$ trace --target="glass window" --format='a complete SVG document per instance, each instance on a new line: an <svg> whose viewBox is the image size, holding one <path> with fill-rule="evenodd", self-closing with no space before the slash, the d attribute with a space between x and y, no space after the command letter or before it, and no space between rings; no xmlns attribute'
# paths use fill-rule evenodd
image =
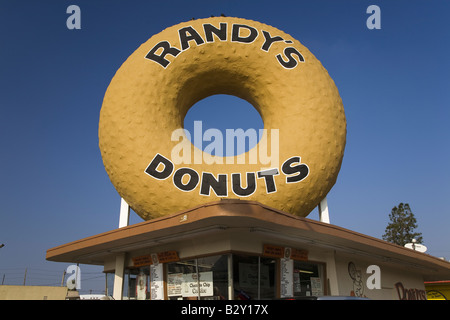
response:
<svg viewBox="0 0 450 320"><path fill-rule="evenodd" d="M133 288L135 286L135 282L137 271L134 269L126 269L124 273L123 286L123 299L126 300L135 299L135 296Z"/></svg>
<svg viewBox="0 0 450 320"><path fill-rule="evenodd" d="M311 296L320 296L324 295L324 286L322 273L323 271L323 266L319 264L312 263L299 261L294 261L293 285L294 289L294 297Z"/></svg>
<svg viewBox="0 0 450 320"><path fill-rule="evenodd" d="M181 299L185 300L210 299L228 299L228 255L219 255L217 256L206 257L195 259L175 262L167 264L167 290L168 298L172 300Z"/></svg>
<svg viewBox="0 0 450 320"><path fill-rule="evenodd" d="M234 299L241 300L246 300L257 299L258 293L258 257L253 256L233 255L233 279L234 295Z"/></svg>
<svg viewBox="0 0 450 320"><path fill-rule="evenodd" d="M140 268L134 268L126 269L124 279L124 288L123 299L134 300L146 300L150 299L149 292L149 286L150 282L149 276L150 272L149 267L142 267Z"/></svg>
<svg viewBox="0 0 450 320"><path fill-rule="evenodd" d="M255 256L233 255L233 275L234 299L242 300L261 299L273 299L276 297L275 274L276 264L276 260L271 258L266 258Z"/></svg>
<svg viewBox="0 0 450 320"><path fill-rule="evenodd" d="M259 299L276 299L276 287L275 283L276 277L275 278L276 266L276 259L270 258L266 258L260 257L260 294Z"/></svg>
<svg viewBox="0 0 450 320"><path fill-rule="evenodd" d="M105 295L109 297L112 297L113 295L114 283L114 279L115 275L114 272L107 272L106 275L106 290Z"/></svg>
<svg viewBox="0 0 450 320"><path fill-rule="evenodd" d="M196 264L196 260L186 260L184 261L180 261L167 264L167 295L170 300L185 299L191 299L197 297L198 295L191 286L193 281L189 281L189 278L193 279L197 273Z"/></svg>
<svg viewBox="0 0 450 320"><path fill-rule="evenodd" d="M197 259L198 263L198 269L200 273L207 275L207 279L212 279L211 283L203 283L203 288L208 289L209 295L202 295L202 299L227 300L228 298L228 255L220 255L218 256L206 257ZM211 288L208 286L211 285ZM212 292L212 296L210 295Z"/></svg>

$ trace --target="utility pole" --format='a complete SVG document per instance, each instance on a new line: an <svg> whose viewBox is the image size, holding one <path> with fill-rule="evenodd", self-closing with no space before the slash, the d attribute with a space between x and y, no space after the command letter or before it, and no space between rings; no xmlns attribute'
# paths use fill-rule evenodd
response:
<svg viewBox="0 0 450 320"><path fill-rule="evenodd" d="M107 273L105 273L105 296L109 297L108 296L108 282Z"/></svg>
<svg viewBox="0 0 450 320"><path fill-rule="evenodd" d="M61 287L63 286L66 273L66 271L65 269L62 276Z"/></svg>
<svg viewBox="0 0 450 320"><path fill-rule="evenodd" d="M23 284L25 287L27 273L27 269L26 267L25 272Z"/></svg>
<svg viewBox="0 0 450 320"><path fill-rule="evenodd" d="M3 286L5 278L5 273L3 276L2 283ZM3 248L5 246L2 242L2 244L0 244L0 248Z"/></svg>

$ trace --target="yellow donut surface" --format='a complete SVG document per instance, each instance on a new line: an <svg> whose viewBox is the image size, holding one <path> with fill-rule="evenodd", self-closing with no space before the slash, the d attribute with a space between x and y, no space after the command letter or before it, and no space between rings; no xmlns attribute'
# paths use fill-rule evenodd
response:
<svg viewBox="0 0 450 320"><path fill-rule="evenodd" d="M99 144L105 168L115 188L137 214L146 220L173 213L223 198L239 198L256 201L268 206L300 216L307 216L327 194L335 183L341 166L346 141L346 122L342 102L335 84L322 65L306 47L286 33L266 24L239 18L217 17L189 21L167 28L144 43L127 59L115 74L105 94L99 120ZM180 131L187 110L198 101L214 94L230 94L246 100L258 110L264 123L264 136L255 147L244 154L245 158L209 156L192 145Z"/></svg>

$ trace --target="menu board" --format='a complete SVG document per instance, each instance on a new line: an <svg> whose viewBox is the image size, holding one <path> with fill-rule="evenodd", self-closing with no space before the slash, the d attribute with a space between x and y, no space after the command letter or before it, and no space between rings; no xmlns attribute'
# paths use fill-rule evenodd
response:
<svg viewBox="0 0 450 320"><path fill-rule="evenodd" d="M291 254L290 258L294 260L303 261L307 261L308 259L308 252L307 250L303 250L292 248L291 250Z"/></svg>
<svg viewBox="0 0 450 320"><path fill-rule="evenodd" d="M151 300L164 300L164 292L163 271L163 264L159 263L160 264L154 264L150 266L150 279L151 283L150 288L150 292Z"/></svg>
<svg viewBox="0 0 450 320"><path fill-rule="evenodd" d="M280 294L281 298L289 297L293 297L294 275L293 271L294 267L293 260L284 258L283 258L281 259L280 260Z"/></svg>
<svg viewBox="0 0 450 320"><path fill-rule="evenodd" d="M158 262L161 263L167 263L177 261L179 260L178 253L175 251L167 251L163 252L157 253Z"/></svg>
<svg viewBox="0 0 450 320"><path fill-rule="evenodd" d="M282 258L284 254L284 247L266 244L263 247L263 255L267 257L280 258Z"/></svg>
<svg viewBox="0 0 450 320"><path fill-rule="evenodd" d="M263 249L263 255L267 257L280 258L289 258L293 260L303 261L307 261L308 259L308 252L309 251L300 249L278 246L274 245L264 244Z"/></svg>
<svg viewBox="0 0 450 320"><path fill-rule="evenodd" d="M299 293L303 290L301 290L301 285L300 274L299 272L295 272L293 275L293 283L294 281L293 287L294 293Z"/></svg>
<svg viewBox="0 0 450 320"><path fill-rule="evenodd" d="M178 253L175 251L164 251L166 252L155 253L134 257L132 259L134 268L135 267L137 267L148 266L152 264L163 263L173 262L179 260Z"/></svg>
<svg viewBox="0 0 450 320"><path fill-rule="evenodd" d="M148 266L152 264L152 259L150 255L145 255L143 256L132 257L133 265L136 267Z"/></svg>
<svg viewBox="0 0 450 320"><path fill-rule="evenodd" d="M181 296L182 294L183 277L183 273L175 273L171 274L167 274L167 293L169 297L176 296Z"/></svg>
<svg viewBox="0 0 450 320"><path fill-rule="evenodd" d="M321 279L318 277L310 277L311 287L312 295L315 296L322 296L323 294Z"/></svg>

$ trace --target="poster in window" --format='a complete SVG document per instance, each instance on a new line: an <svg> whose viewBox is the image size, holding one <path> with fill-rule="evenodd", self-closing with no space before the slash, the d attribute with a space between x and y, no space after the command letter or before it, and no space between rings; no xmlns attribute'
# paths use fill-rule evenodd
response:
<svg viewBox="0 0 450 320"><path fill-rule="evenodd" d="M146 299L147 287L147 277L145 273L141 271L138 275L136 281L136 299L139 300L144 300Z"/></svg>
<svg viewBox="0 0 450 320"><path fill-rule="evenodd" d="M182 296L183 277L183 273L176 273L172 274L168 274L167 281L167 289L168 295L169 297L176 296Z"/></svg>
<svg viewBox="0 0 450 320"><path fill-rule="evenodd" d="M311 291L313 296L322 296L323 294L321 279L318 277L310 277L311 287Z"/></svg>
<svg viewBox="0 0 450 320"><path fill-rule="evenodd" d="M199 279L197 279L197 273L183 274L182 295L184 297L199 297L199 289L200 291L200 296L203 297L214 296L213 287L213 272L199 272Z"/></svg>

